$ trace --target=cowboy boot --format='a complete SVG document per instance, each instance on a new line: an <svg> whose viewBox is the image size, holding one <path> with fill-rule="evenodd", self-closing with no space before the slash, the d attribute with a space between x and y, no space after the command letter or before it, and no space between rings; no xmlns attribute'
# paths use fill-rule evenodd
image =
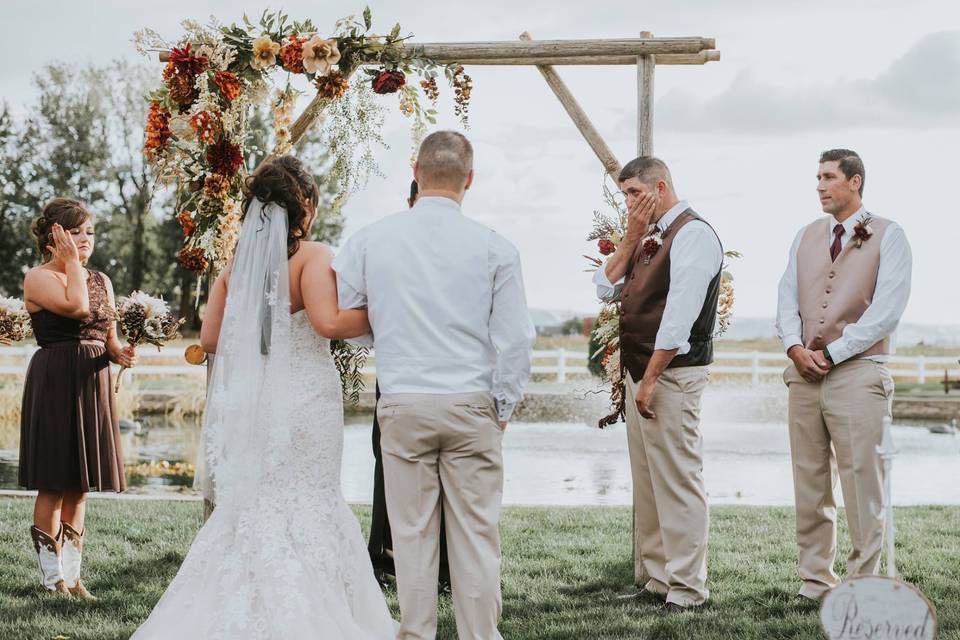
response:
<svg viewBox="0 0 960 640"><path fill-rule="evenodd" d="M63 577L67 588L70 594L80 599L91 601L97 601L95 597L91 595L80 580L80 573L82 557L83 532L78 532L68 523L62 522L63 539L62 554Z"/></svg>
<svg viewBox="0 0 960 640"><path fill-rule="evenodd" d="M62 531L54 538L37 527L32 525L30 532L38 558L41 575L41 584L46 590L65 594L69 594L64 579L61 558L61 550L60 539Z"/></svg>

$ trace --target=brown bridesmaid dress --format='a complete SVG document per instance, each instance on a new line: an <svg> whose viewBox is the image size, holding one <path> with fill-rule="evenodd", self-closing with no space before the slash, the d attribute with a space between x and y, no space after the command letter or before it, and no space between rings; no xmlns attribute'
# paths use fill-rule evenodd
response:
<svg viewBox="0 0 960 640"><path fill-rule="evenodd" d="M34 335L40 348L33 356L26 375L22 406L19 470L19 484L29 489L56 491L122 491L126 488L118 420L105 344L113 317L110 307L104 276L98 272L88 270L87 281L91 314L83 320L62 317L46 310L31 314Z"/></svg>

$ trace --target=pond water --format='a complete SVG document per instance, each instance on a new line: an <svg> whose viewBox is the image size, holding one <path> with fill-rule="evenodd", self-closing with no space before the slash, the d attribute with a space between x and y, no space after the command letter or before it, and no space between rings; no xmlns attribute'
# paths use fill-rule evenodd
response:
<svg viewBox="0 0 960 640"><path fill-rule="evenodd" d="M631 485L625 428L622 424L602 430L581 423L557 422L511 423L504 438L505 504L580 505L628 505L631 501ZM703 424L705 475L710 501L716 504L787 505L794 503L787 426L782 422L779 398L751 391L735 399L713 392L705 400ZM960 484L957 470L960 459L960 436L933 434L924 426L896 425L893 435L899 452L894 462L893 480L895 504L960 504ZM174 425L148 419L142 434L124 433L124 448L132 493L190 493L199 440L198 422ZM348 502L371 501L373 465L370 416L352 416L346 426L342 484ZM0 489L16 488L17 427L0 425ZM745 400L756 400L745 410Z"/></svg>

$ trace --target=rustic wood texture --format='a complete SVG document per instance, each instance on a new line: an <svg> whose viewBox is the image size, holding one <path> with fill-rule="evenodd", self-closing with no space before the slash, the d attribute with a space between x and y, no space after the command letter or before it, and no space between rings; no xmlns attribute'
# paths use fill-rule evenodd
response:
<svg viewBox="0 0 960 640"><path fill-rule="evenodd" d="M478 65L519 65L538 64L538 59L543 59L542 64L633 64L636 57L642 55L667 55L661 64L702 64L719 59L719 52L715 51L715 40L711 38L693 37L675 38L596 39L592 40L548 40L512 42L418 43L401 43L395 46L399 49L429 58L439 63L454 63ZM159 61L166 62L169 58L169 52L159 52Z"/></svg>
<svg viewBox="0 0 960 640"><path fill-rule="evenodd" d="M608 55L612 56L656 54L697 54L702 51L715 49L715 40L711 38L695 37L671 38L596 39L580 40L546 40L511 42L416 43L403 43L399 47L442 63L463 62L470 59L531 58L556 56L569 57Z"/></svg>
<svg viewBox="0 0 960 640"><path fill-rule="evenodd" d="M583 56L547 56L507 58L470 58L459 61L461 64L473 66L519 66L536 65L569 66L636 65L637 55L585 55ZM669 65L673 66L684 65L702 65L720 60L721 55L720 51L710 50L694 54L665 54L655 56L657 65Z"/></svg>
<svg viewBox="0 0 960 640"><path fill-rule="evenodd" d="M642 55L637 58L638 101L637 118L637 156L652 156L654 152L653 143L654 99L654 72L656 64L655 57L651 55ZM641 38L651 38L652 34L648 32L641 32Z"/></svg>
<svg viewBox="0 0 960 640"><path fill-rule="evenodd" d="M537 69L542 75L572 120L600 161L606 171L616 180L621 168L620 163L603 139L566 85L553 68L548 65L537 65ZM525 32L520 35L521 41L529 41L531 37L529 33Z"/></svg>

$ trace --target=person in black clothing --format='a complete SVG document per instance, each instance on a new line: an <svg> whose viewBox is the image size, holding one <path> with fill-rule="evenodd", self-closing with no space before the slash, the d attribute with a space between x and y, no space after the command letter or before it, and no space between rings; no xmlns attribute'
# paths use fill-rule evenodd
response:
<svg viewBox="0 0 960 640"><path fill-rule="evenodd" d="M383 467L380 440L381 434L375 408L374 411L372 438L372 445L375 458L374 489L371 526L368 547L376 578L382 585L386 585L391 578L395 579L395 572L390 524L386 505ZM440 591L450 591L450 578L443 513L441 505L440 550L439 587ZM416 181L412 181L407 205L412 208L418 197L418 186ZM380 388L376 385L376 400L380 399Z"/></svg>

